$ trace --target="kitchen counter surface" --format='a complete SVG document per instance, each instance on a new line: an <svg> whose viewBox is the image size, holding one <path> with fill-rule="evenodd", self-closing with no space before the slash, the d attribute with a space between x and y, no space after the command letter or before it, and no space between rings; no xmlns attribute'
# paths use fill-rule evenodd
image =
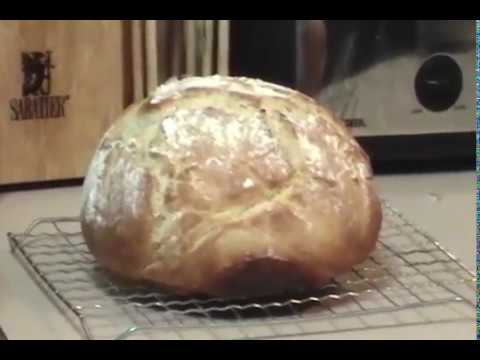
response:
<svg viewBox="0 0 480 360"><path fill-rule="evenodd" d="M76 216L80 205L81 189L77 187L44 190L4 193L0 193L0 324L9 339L81 339L80 334L71 325L31 279L10 252L6 232L22 232L34 218L53 216ZM377 181L380 194L409 219L423 228L454 254L471 270L475 269L476 246L475 241L475 172L470 172L412 175L378 176ZM475 339L475 321L468 321L430 325L420 325L357 331L352 331L304 337L313 339Z"/></svg>

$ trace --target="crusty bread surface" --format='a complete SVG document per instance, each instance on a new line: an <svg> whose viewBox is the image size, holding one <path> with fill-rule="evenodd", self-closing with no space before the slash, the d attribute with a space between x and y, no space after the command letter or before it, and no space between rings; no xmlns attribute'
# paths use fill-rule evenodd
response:
<svg viewBox="0 0 480 360"><path fill-rule="evenodd" d="M382 218L381 206L372 183L372 172L369 159L345 126L330 110L298 92L284 87L254 79L212 76L172 80L161 86L146 99L129 107L105 134L93 158L85 180L81 218L83 234L90 250L101 265L114 273L131 280L146 280L166 287L179 294L204 294L218 296L259 296L319 287L363 261L374 250L379 234Z"/></svg>

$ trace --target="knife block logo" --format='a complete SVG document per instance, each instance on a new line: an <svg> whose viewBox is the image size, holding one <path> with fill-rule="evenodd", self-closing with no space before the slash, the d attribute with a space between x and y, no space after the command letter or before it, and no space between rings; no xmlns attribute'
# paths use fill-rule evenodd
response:
<svg viewBox="0 0 480 360"><path fill-rule="evenodd" d="M48 51L44 54L40 52L22 53L22 69L24 76L22 92L24 97L31 95L35 96L46 95L50 95L51 69L55 67L51 63L51 52Z"/></svg>
<svg viewBox="0 0 480 360"><path fill-rule="evenodd" d="M18 98L10 100L11 118L13 120L48 119L49 118L61 118L66 116L65 106L70 97L69 95L59 96L51 96L52 72L53 66L51 60L52 51L40 52L34 52L22 52L21 59L23 77L22 90L22 98Z"/></svg>

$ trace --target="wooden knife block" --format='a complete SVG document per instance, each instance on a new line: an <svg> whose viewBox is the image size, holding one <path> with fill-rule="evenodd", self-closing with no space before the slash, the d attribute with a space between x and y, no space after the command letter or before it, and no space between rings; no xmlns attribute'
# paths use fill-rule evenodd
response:
<svg viewBox="0 0 480 360"><path fill-rule="evenodd" d="M2 46L2 55L0 59L0 76L2 83L0 90L0 185L49 181L83 177L101 137L112 122L131 101L131 42L128 38L128 21L0 21L0 42Z"/></svg>

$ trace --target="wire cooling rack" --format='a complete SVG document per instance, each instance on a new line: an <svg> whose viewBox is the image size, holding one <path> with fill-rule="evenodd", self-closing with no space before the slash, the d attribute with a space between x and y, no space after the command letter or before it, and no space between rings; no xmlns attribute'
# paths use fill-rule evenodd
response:
<svg viewBox="0 0 480 360"><path fill-rule="evenodd" d="M86 246L82 237L78 218L47 218L36 220L23 234L8 234L12 251L46 293L87 339L230 339L273 338L428 323L459 321L475 321L475 276L471 272L427 234L410 223L397 211L384 202L384 219L378 248L364 263L352 269L350 273L339 277L318 291L283 298L243 299L238 300L214 298L184 298L172 296L150 287L142 286L121 286L106 272L98 266Z"/></svg>

